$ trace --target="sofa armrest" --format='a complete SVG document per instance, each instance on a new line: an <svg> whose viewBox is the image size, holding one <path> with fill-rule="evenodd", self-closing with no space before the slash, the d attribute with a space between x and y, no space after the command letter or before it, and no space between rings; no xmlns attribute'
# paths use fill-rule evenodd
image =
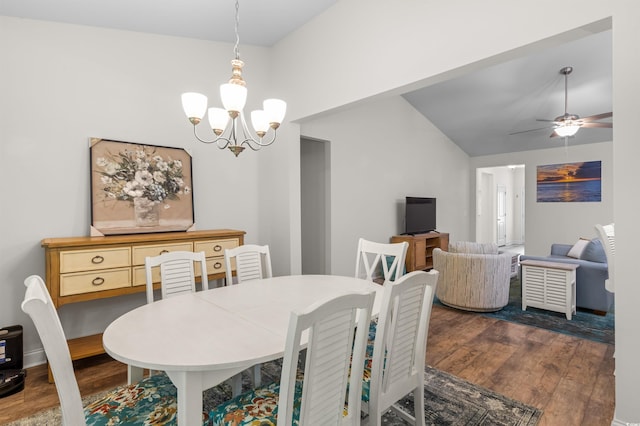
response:
<svg viewBox="0 0 640 426"><path fill-rule="evenodd" d="M569 252L573 246L568 244L564 244L554 243L551 247L551 255L564 256L566 256Z"/></svg>

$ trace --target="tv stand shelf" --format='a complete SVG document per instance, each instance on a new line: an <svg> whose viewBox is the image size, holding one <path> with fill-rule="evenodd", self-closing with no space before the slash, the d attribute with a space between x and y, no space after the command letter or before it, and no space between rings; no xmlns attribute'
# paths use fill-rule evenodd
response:
<svg viewBox="0 0 640 426"><path fill-rule="evenodd" d="M449 233L428 232L430 233L411 235L396 235L391 238L391 243L407 242L409 245L405 262L406 268L406 272L411 272L417 270L429 270L433 268L433 259L432 255L434 247L447 251L449 242Z"/></svg>

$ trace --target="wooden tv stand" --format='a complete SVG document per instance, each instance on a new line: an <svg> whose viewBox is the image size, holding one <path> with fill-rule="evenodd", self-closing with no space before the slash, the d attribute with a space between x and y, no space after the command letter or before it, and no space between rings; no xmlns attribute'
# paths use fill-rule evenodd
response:
<svg viewBox="0 0 640 426"><path fill-rule="evenodd" d="M433 268L433 259L432 254L434 248L439 248L443 250L448 250L449 238L449 234L445 233L429 232L430 233L411 235L396 235L391 238L391 243L406 242L409 244L405 263L406 267L406 272L411 272L417 270L429 270Z"/></svg>

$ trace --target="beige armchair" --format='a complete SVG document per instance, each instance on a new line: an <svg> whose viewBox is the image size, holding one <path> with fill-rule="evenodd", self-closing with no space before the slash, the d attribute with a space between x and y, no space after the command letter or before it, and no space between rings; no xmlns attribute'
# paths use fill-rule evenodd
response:
<svg viewBox="0 0 640 426"><path fill-rule="evenodd" d="M508 253L499 254L497 245L491 243L453 242L449 245L449 252L437 248L433 250L434 269L440 272L436 294L439 300L444 304L451 307L463 310L483 312L497 311L506 306L509 300L509 291L511 272L511 261L512 255Z"/></svg>

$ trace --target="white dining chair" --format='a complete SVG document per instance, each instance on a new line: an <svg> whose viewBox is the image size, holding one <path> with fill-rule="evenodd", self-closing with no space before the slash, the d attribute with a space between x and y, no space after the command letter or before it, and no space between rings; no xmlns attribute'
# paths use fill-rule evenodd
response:
<svg viewBox="0 0 640 426"><path fill-rule="evenodd" d="M232 273L233 271L233 262L235 259L236 283L240 283L252 280L272 277L272 270L269 245L259 246L261 245L246 244L230 249L226 249L224 254L226 274L226 284L231 286L234 282ZM261 364L253 366L250 370L251 378L254 387L260 386L261 382ZM234 395L241 391L235 381L234 390Z"/></svg>
<svg viewBox="0 0 640 426"><path fill-rule="evenodd" d="M435 269L429 272L415 271L385 285L382 302L377 324L371 322L369 339L375 336L374 340L368 342L363 383L363 412L368 414L364 422L370 425L380 425L382 414L392 407L402 418L415 425L425 425L424 398L424 371L428 329L432 306L437 285L438 273ZM413 416L394 405L408 393L413 393L415 411Z"/></svg>
<svg viewBox="0 0 640 426"><path fill-rule="evenodd" d="M613 293L615 289L615 230L614 223L606 225L596 224L595 228L604 248L605 254L607 260L608 274L608 278L605 282L605 287L608 291Z"/></svg>
<svg viewBox="0 0 640 426"><path fill-rule="evenodd" d="M380 243L370 241L360 238L358 243L355 274L355 278L364 278L372 282L377 278L376 274L382 273L383 283L392 280L396 280L404 274L405 268L405 262L408 246L408 242L392 243Z"/></svg>
<svg viewBox="0 0 640 426"><path fill-rule="evenodd" d="M157 256L149 257L145 257L146 291L148 304L154 302L154 281L153 268L160 266L161 299L165 298L196 291L195 268L196 263L200 265L202 286L202 290L208 290L208 278L205 254L204 252L175 251L161 254Z"/></svg>
<svg viewBox="0 0 640 426"><path fill-rule="evenodd" d="M251 391L225 402L211 411L209 416L213 425L228 425L228 419L233 419L233 425L275 424L288 425L359 425L362 387L361 380L363 371L367 334L375 293L350 293L325 301L316 303L308 308L298 312L291 312L280 381ZM298 369L299 354L306 342L306 353L302 378ZM349 369L352 364L354 368L349 375ZM348 409L345 415L345 401Z"/></svg>
<svg viewBox="0 0 640 426"><path fill-rule="evenodd" d="M31 317L42 342L54 379L59 399L63 426L79 426L99 424L157 424L158 416L162 415L167 424L174 424L177 407L177 392L170 379L164 374L157 374L144 379L137 383L121 387L108 393L84 408L65 335L59 317L43 280L35 274L25 279L24 283L26 287L25 296L21 306L22 310Z"/></svg>
<svg viewBox="0 0 640 426"><path fill-rule="evenodd" d="M257 279L268 278L272 278L272 270L269 246L267 245L259 246L261 245L246 244L230 249L225 249L226 284L229 285L233 284L233 260L235 260L236 279L236 283Z"/></svg>
<svg viewBox="0 0 640 426"><path fill-rule="evenodd" d="M160 299L162 299L196 291L195 269L195 265L199 264L201 272L202 290L208 290L208 280L205 252L174 251L160 254L156 256L146 256L145 261L146 295L148 304L155 302L154 285L158 279L153 273L154 269L159 267L160 293ZM134 366L128 365L128 383L132 383L142 379L143 373L143 369ZM150 375L156 372L150 371Z"/></svg>

